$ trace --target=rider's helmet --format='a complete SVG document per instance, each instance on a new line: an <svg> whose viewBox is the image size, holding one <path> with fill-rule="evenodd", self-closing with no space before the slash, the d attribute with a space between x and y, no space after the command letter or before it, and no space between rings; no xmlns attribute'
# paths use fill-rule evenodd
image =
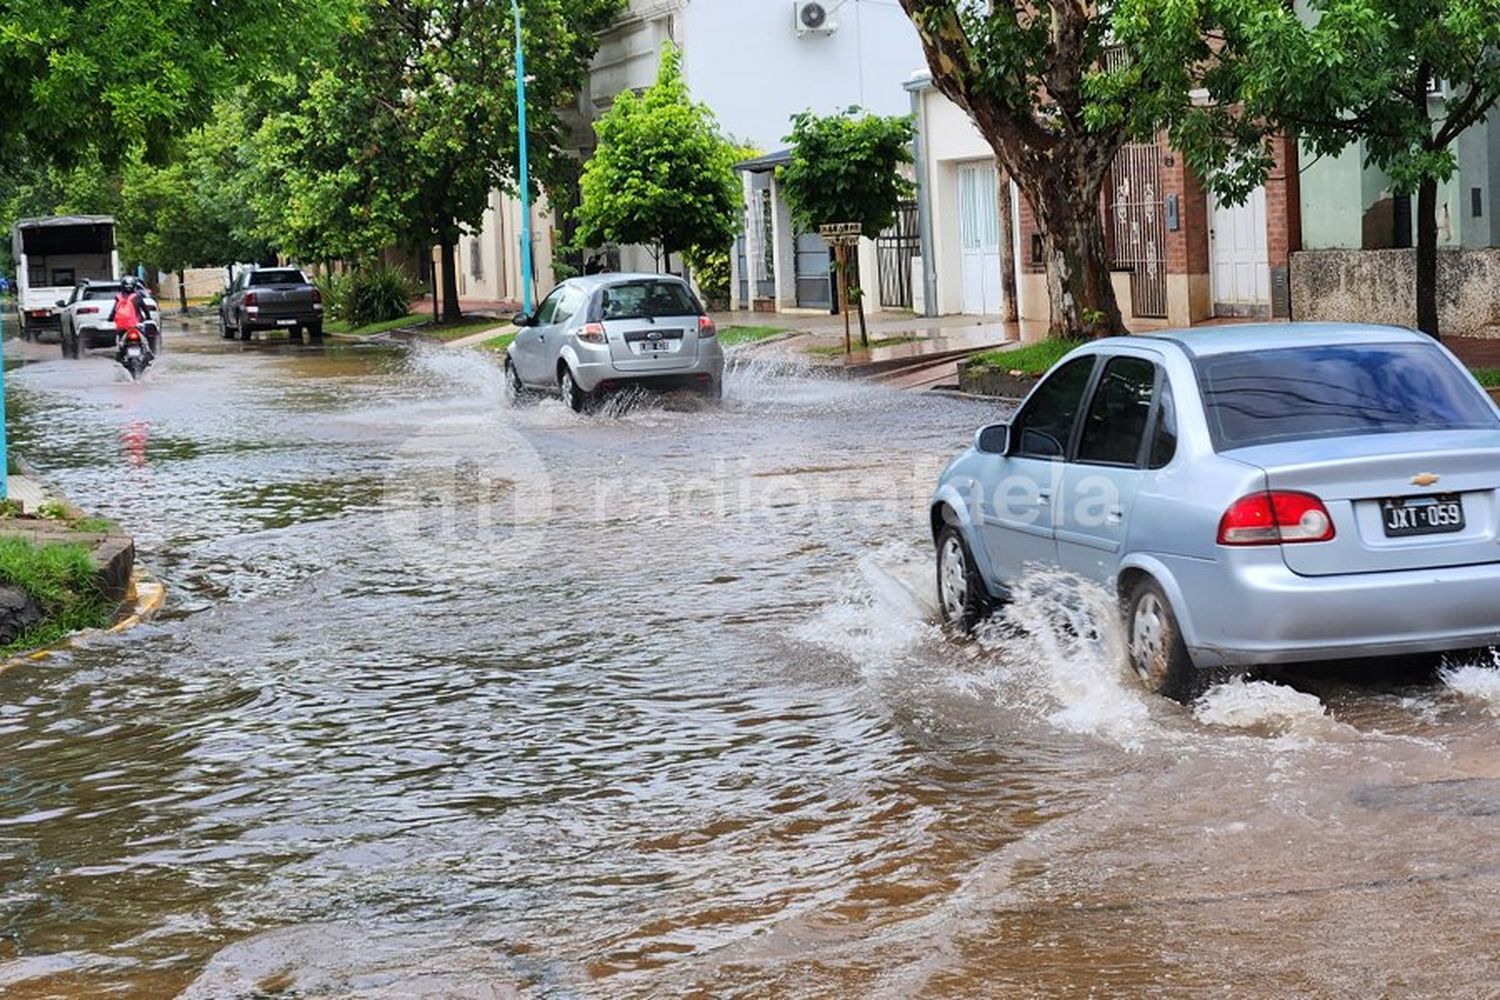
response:
<svg viewBox="0 0 1500 1000"><path fill-rule="evenodd" d="M122 290L127 293L131 293L137 290L138 282L136 276L128 275L122 278L121 283Z"/></svg>

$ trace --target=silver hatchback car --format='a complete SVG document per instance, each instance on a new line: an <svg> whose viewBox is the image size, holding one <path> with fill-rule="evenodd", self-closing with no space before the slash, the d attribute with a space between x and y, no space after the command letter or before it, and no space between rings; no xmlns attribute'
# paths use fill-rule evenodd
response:
<svg viewBox="0 0 1500 1000"><path fill-rule="evenodd" d="M942 475L930 507L941 609L946 619L971 629L1032 563L1056 567L1115 588L1121 598L1131 664L1154 689L1187 698L1199 691L1209 668L1422 654L1500 644L1500 412L1461 364L1435 341L1404 329L1341 325L1252 325L1096 341L1066 356L1033 391L1010 423L986 427Z"/></svg>
<svg viewBox="0 0 1500 1000"><path fill-rule="evenodd" d="M600 395L619 388L690 389L716 400L723 397L724 356L714 324L685 281L674 276L651 274L606 274L570 279L555 287L533 315L519 314L514 321L520 329L509 348L505 365L508 387L514 394L540 388L557 392L576 413L586 410Z"/></svg>

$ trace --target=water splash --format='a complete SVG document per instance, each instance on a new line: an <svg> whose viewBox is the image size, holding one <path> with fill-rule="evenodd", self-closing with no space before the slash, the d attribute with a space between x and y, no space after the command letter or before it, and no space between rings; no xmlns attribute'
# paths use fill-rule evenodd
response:
<svg viewBox="0 0 1500 1000"><path fill-rule="evenodd" d="M1439 679L1445 687L1465 699L1479 703L1489 714L1500 715L1500 651L1490 650L1487 661L1483 660L1445 665L1439 673Z"/></svg>
<svg viewBox="0 0 1500 1000"><path fill-rule="evenodd" d="M1247 681L1242 678L1235 679L1213 687L1197 700L1192 707L1193 717L1202 724L1237 729L1262 729L1278 734L1289 734L1307 729L1310 725L1320 727L1328 717L1326 706L1314 695L1281 685L1262 681Z"/></svg>
<svg viewBox="0 0 1500 1000"><path fill-rule="evenodd" d="M1066 731L1112 738L1129 749L1139 749L1146 737L1158 730L1152 719L1152 700L1128 666L1125 638L1115 596L1099 585L1058 570L1032 569L1012 589L1011 600L999 617L979 629L978 642L994 662L987 679L1002 703L1029 709Z"/></svg>
<svg viewBox="0 0 1500 1000"><path fill-rule="evenodd" d="M797 630L795 637L846 657L868 674L886 674L916 651L939 640L939 633L932 620L936 612L934 603L926 595L926 563L911 545L894 543L859 560L846 588L850 595L827 606Z"/></svg>

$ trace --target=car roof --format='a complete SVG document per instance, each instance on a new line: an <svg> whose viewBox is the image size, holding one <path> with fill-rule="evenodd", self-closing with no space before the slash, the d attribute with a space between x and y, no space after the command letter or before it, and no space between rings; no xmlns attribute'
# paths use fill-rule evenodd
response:
<svg viewBox="0 0 1500 1000"><path fill-rule="evenodd" d="M643 273L604 273L571 278L565 283L588 290L641 281L671 281L685 284L682 278L675 274Z"/></svg>
<svg viewBox="0 0 1500 1000"><path fill-rule="evenodd" d="M1122 341L1146 339L1175 343L1191 356L1208 356L1250 351L1382 343L1432 343L1429 337L1409 329L1392 326L1350 323L1281 323L1232 324L1157 332L1126 338L1110 338Z"/></svg>

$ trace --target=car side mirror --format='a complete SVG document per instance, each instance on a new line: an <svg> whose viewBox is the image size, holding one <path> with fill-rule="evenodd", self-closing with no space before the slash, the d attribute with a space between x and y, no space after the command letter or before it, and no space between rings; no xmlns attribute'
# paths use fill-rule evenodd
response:
<svg viewBox="0 0 1500 1000"><path fill-rule="evenodd" d="M514 326L523 328L532 326L534 322L533 318L527 313L522 312L514 315L512 321Z"/></svg>
<svg viewBox="0 0 1500 1000"><path fill-rule="evenodd" d="M1008 424L998 423L981 428L976 434L974 444L975 449L981 454L1002 455L1008 454L1010 438L1010 428Z"/></svg>

